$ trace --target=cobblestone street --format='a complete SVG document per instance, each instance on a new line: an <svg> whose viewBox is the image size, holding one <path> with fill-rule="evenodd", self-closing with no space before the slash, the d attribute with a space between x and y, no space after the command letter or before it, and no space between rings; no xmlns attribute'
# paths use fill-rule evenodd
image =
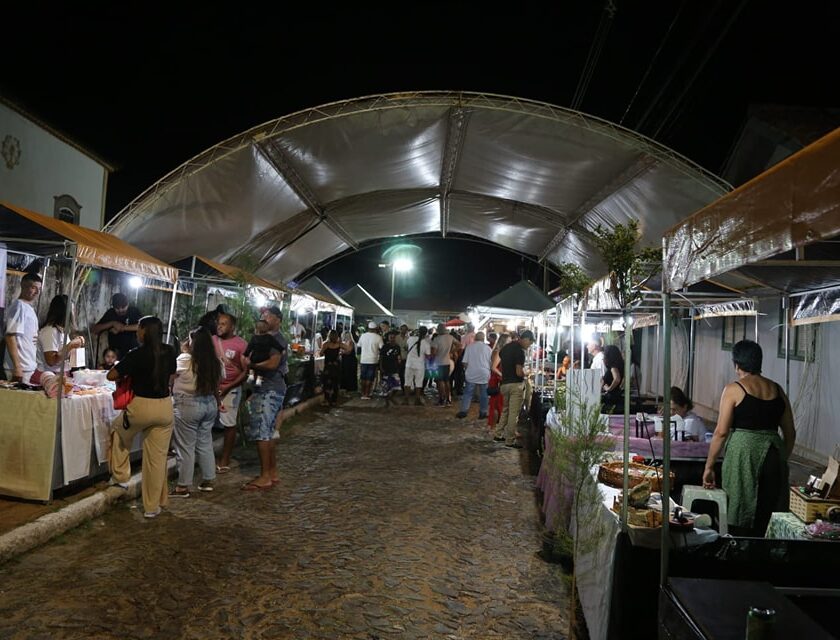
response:
<svg viewBox="0 0 840 640"><path fill-rule="evenodd" d="M534 556L542 542L531 477L522 473L524 452L495 444L475 419L455 420L455 409L391 407L354 399L329 413L320 408L286 426L277 444L281 483L266 492L241 492L240 486L257 473L256 453L252 446L234 453L241 465L218 478L215 493L193 493L190 499L173 501L158 520L145 521L135 503L122 503L110 513L0 567L0 638L295 638L557 639L566 637L568 600L560 569Z"/></svg>

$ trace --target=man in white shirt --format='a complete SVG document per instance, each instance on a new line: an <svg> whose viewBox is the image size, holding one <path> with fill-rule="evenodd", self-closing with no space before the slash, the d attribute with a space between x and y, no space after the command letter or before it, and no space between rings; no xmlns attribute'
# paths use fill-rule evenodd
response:
<svg viewBox="0 0 840 640"><path fill-rule="evenodd" d="M587 346L588 353L592 356L592 361L589 369L596 369L600 371L600 376L603 377L606 369L604 362L604 354L600 342L596 341L590 341Z"/></svg>
<svg viewBox="0 0 840 640"><path fill-rule="evenodd" d="M363 334L359 339L359 347L361 351L360 362L361 399L366 400L371 399L371 392L375 380L379 362L380 355L380 351L384 343L382 337L378 332L378 326L376 322L370 321L368 325L368 331Z"/></svg>
<svg viewBox="0 0 840 640"><path fill-rule="evenodd" d="M4 359L4 367L7 379L20 382L28 383L37 366L37 353L38 319L32 304L40 293L42 285L42 279L37 274L27 273L21 280L19 298L13 301L7 309L5 341L6 345L6 351Z"/></svg>
<svg viewBox="0 0 840 640"><path fill-rule="evenodd" d="M305 335L305 328L298 318L296 318L294 323L291 327L291 332L293 341L298 343L302 342Z"/></svg>
<svg viewBox="0 0 840 640"><path fill-rule="evenodd" d="M491 349L484 341L485 337L484 332L479 332L474 335L474 339L465 349L462 361L465 367L465 389L460 401L460 410L456 415L457 419L466 417L473 394L473 390L477 387L479 394L479 419L486 419L488 411L488 402L487 387L490 375Z"/></svg>

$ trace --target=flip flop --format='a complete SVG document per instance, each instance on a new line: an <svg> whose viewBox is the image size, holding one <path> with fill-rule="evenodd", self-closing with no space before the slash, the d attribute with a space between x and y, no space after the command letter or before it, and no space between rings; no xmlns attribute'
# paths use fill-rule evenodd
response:
<svg viewBox="0 0 840 640"><path fill-rule="evenodd" d="M231 469L230 466L218 466L217 464L216 469L216 473L218 474L222 474L230 472Z"/></svg>
<svg viewBox="0 0 840 640"><path fill-rule="evenodd" d="M272 481L272 485L276 485L280 483L282 481L279 478L277 479L273 479Z"/></svg>
<svg viewBox="0 0 840 640"><path fill-rule="evenodd" d="M264 491L272 488L273 484L267 485L265 486L256 484L252 482L249 482L241 487L241 490L246 491Z"/></svg>

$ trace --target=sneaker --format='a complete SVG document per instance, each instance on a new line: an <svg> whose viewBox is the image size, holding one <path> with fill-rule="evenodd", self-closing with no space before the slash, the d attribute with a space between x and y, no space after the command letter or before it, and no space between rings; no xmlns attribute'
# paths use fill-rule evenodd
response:
<svg viewBox="0 0 840 640"><path fill-rule="evenodd" d="M494 437L493 440L495 442L505 442L505 438L503 437Z"/></svg>
<svg viewBox="0 0 840 640"><path fill-rule="evenodd" d="M162 510L159 506L155 511L151 512L145 512L144 514L144 518L149 519L153 519L157 517L161 514Z"/></svg>
<svg viewBox="0 0 840 640"><path fill-rule="evenodd" d="M108 482L108 486L117 487L121 489L126 490L128 489L128 483L124 483L116 481L113 477L111 477Z"/></svg>
<svg viewBox="0 0 840 640"><path fill-rule="evenodd" d="M487 419L487 414L479 414L478 419L481 420Z"/></svg>
<svg viewBox="0 0 840 640"><path fill-rule="evenodd" d="M462 419L466 417L467 415L467 413L460 411L456 414L455 418Z"/></svg>
<svg viewBox="0 0 840 640"><path fill-rule="evenodd" d="M198 487L199 491L206 492L210 492L214 491L214 486L213 482L208 480L209 481L203 481Z"/></svg>
<svg viewBox="0 0 840 640"><path fill-rule="evenodd" d="M186 487L176 486L175 488L169 491L168 496L171 498L190 498L190 490Z"/></svg>

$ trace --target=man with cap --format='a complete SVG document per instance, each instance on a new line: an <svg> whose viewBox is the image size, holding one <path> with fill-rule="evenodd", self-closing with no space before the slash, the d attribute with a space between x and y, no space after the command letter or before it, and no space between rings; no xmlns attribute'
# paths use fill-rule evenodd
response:
<svg viewBox="0 0 840 640"><path fill-rule="evenodd" d="M286 392L285 376L288 372L288 343L280 331L282 316L281 310L276 305L262 309L261 318L269 327L269 334L273 336L281 349L271 348L268 359L257 363L252 363L246 358L243 363L247 367L255 368L262 378L262 384L255 388L250 400L250 438L256 442L260 465L260 475L243 486L243 490L254 491L268 489L279 481L276 465L276 451L272 440L278 419L281 414Z"/></svg>
<svg viewBox="0 0 840 640"><path fill-rule="evenodd" d="M98 335L105 331L108 331L108 347L117 352L117 358L121 359L132 349L138 346L137 335L138 324L142 314L138 308L129 305L128 297L122 293L115 293L111 299L111 306L93 328L93 333Z"/></svg>
<svg viewBox="0 0 840 640"><path fill-rule="evenodd" d="M371 399L371 393L376 376L378 366L380 357L380 351L384 344L382 336L378 332L379 328L375 321L368 322L368 330L359 339L359 347L361 351L360 362L361 399L366 400Z"/></svg>
<svg viewBox="0 0 840 640"><path fill-rule="evenodd" d="M520 333L519 339L511 341L499 351L500 365L502 376L500 390L504 403L501 416L495 431L494 440L498 442L505 442L507 446L517 448L523 447L516 440L516 428L520 411L523 405L524 395L524 367L526 356L526 352L533 342L534 338L533 333L529 330L525 330Z"/></svg>

